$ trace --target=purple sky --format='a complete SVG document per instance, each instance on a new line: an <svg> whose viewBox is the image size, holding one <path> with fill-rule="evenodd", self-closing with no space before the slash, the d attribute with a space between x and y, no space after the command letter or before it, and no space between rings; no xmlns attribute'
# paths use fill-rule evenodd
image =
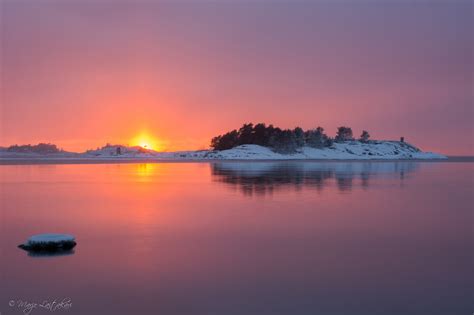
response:
<svg viewBox="0 0 474 315"><path fill-rule="evenodd" d="M424 149L449 154L473 154L473 107L473 0L434 1L238 1L82 1L2 0L1 5L1 122L0 144L53 142L68 150L83 150L111 142L127 143L143 132L160 141L163 150L205 148L212 136L240 126L244 122L268 122L285 128L322 126L333 136L338 125L349 125L358 136L362 129L368 129L375 139L397 139L403 135L410 142Z"/></svg>

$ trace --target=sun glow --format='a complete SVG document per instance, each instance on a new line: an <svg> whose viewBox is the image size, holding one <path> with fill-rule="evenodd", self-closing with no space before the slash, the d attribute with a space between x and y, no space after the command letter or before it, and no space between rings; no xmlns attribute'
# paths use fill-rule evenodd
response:
<svg viewBox="0 0 474 315"><path fill-rule="evenodd" d="M151 147L148 142L143 142L139 145L142 147L147 149L151 149Z"/></svg>
<svg viewBox="0 0 474 315"><path fill-rule="evenodd" d="M131 140L131 146L139 146L145 149L148 149L157 151L162 150L162 145L161 141L153 137L146 133L142 133Z"/></svg>

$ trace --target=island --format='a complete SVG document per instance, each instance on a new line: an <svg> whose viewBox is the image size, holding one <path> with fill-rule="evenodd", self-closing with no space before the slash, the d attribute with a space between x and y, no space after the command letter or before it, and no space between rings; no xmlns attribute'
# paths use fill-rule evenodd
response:
<svg viewBox="0 0 474 315"><path fill-rule="evenodd" d="M339 127L334 138L327 135L322 127L306 130L299 127L292 129L283 129L262 123L256 124L248 123L239 128L214 137L211 141L210 149L206 150L170 152L160 152L139 146L128 146L116 144L107 144L103 147L80 153L64 151L53 144L43 143L35 145L15 145L0 148L0 163L16 160L83 161L135 161L139 160L160 161L198 161L221 160L416 160L447 159L445 155L429 152L424 152L414 145L406 142L402 136L399 140L372 140L368 131L363 130L359 138L354 138L352 128L343 126Z"/></svg>

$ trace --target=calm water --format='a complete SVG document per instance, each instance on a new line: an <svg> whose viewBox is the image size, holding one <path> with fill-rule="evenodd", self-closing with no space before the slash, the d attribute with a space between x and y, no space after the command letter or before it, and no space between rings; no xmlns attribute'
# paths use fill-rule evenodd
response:
<svg viewBox="0 0 474 315"><path fill-rule="evenodd" d="M473 252L474 163L372 162L328 162L271 162L243 163L228 162L215 164L199 163L46 165L0 165L1 187L0 240L0 314L22 314L23 308L9 306L10 301L38 302L71 299L72 307L67 310L57 310L55 314L377 314L472 314L474 285ZM15 247L30 235L45 232L64 232L76 235L78 244L73 254L59 257L33 257ZM47 309L35 308L30 314L48 314Z"/></svg>

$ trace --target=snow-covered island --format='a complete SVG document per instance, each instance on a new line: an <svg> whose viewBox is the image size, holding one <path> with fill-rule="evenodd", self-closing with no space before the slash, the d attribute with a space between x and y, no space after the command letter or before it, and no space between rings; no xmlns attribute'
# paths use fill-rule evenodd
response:
<svg viewBox="0 0 474 315"><path fill-rule="evenodd" d="M387 160L414 159L446 159L447 157L440 154L429 152L423 152L410 144L393 141L379 141L368 143L355 142L335 143L330 147L320 148L316 148L305 146L298 149L293 153L281 153L275 152L269 148L257 145L243 145L230 149L221 151L195 152L181 153L180 157L196 157L200 159L245 160L302 160L306 159L313 160L376 160L380 159Z"/></svg>
<svg viewBox="0 0 474 315"><path fill-rule="evenodd" d="M340 143L333 143L330 147L316 148L304 146L291 153L282 153L276 152L270 148L258 145L250 144L241 145L227 150L206 150L171 152L159 152L139 147L130 147L119 145L107 145L102 148L82 153L65 152L51 153L26 153L9 152L5 150L0 150L0 160L19 160L23 159L46 160L81 160L88 161L95 160L99 161L114 160L142 160L173 161L242 160L356 160L397 160L418 159L422 160L429 159L447 159L445 155L429 152L424 152L412 145L404 142L394 141L372 141L364 144L358 141L349 141Z"/></svg>
<svg viewBox="0 0 474 315"><path fill-rule="evenodd" d="M22 160L68 160L97 161L120 160L124 161L143 160L198 161L217 160L378 160L435 159L447 159L445 155L429 152L424 152L415 146L404 141L403 136L400 141L382 140L371 140L368 132L364 130L358 139L354 139L352 129L348 127L338 127L336 136L332 138L325 134L324 129L320 127L306 131L298 127L294 129L283 129L260 123L255 125L251 124L244 124L240 129L231 131L213 138L209 150L170 152L159 152L139 146L108 145L81 153L67 152L58 148L53 144L24 145L20 146L16 145L5 148L0 148L0 161Z"/></svg>

